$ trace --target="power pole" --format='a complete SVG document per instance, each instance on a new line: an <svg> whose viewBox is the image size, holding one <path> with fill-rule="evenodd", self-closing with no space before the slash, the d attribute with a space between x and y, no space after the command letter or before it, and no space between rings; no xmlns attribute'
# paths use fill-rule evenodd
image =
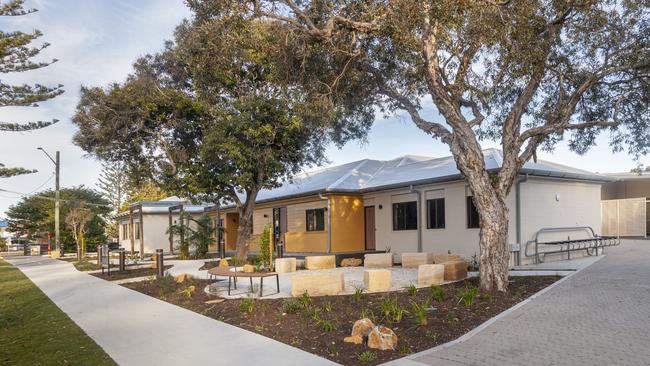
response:
<svg viewBox="0 0 650 366"><path fill-rule="evenodd" d="M61 247L60 246L60 152L56 150L55 159L55 250L60 251Z"/></svg>

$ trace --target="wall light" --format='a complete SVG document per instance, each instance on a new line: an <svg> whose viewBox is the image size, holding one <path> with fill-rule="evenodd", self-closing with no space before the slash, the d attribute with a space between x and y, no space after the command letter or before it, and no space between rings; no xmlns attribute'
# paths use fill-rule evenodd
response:
<svg viewBox="0 0 650 366"><path fill-rule="evenodd" d="M378 206L378 207L380 210L384 208L383 207L380 203Z"/></svg>

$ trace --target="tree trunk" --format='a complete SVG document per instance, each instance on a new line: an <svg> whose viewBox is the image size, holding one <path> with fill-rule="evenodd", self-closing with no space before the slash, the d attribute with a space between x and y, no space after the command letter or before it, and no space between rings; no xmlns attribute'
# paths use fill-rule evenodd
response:
<svg viewBox="0 0 650 366"><path fill-rule="evenodd" d="M238 261L242 262L246 261L250 244L250 239L253 229L252 225L253 223L253 214L255 206L255 202L259 189L256 189L246 192L246 199L242 206L238 207L239 221L237 232L236 251L236 257Z"/></svg>
<svg viewBox="0 0 650 366"><path fill-rule="evenodd" d="M486 209L485 207L479 212L480 220L479 243L480 252L479 259L479 266L480 286L483 290L490 291L496 290L501 291L507 291L508 283L508 269L509 253L507 245L508 237L508 208L503 201L497 199L495 200L489 200L491 208Z"/></svg>

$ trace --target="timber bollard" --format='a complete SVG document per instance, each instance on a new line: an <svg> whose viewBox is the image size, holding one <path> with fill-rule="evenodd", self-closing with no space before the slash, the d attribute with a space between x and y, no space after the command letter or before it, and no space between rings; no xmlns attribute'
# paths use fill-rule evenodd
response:
<svg viewBox="0 0 650 366"><path fill-rule="evenodd" d="M163 249L156 249L156 258L157 276L159 277L163 277L164 275L163 253Z"/></svg>
<svg viewBox="0 0 650 366"><path fill-rule="evenodd" d="M119 255L119 271L121 272L125 271L125 250L124 248L120 248L118 251Z"/></svg>

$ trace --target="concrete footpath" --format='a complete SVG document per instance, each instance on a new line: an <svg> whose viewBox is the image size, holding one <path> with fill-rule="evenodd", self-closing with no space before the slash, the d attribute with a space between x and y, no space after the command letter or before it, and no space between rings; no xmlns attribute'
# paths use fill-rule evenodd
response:
<svg viewBox="0 0 650 366"><path fill-rule="evenodd" d="M607 249L606 257L568 278L545 293L499 319L465 341L419 353L388 363L392 365L419 366L430 365L650 365L650 240L625 240L621 246Z"/></svg>
<svg viewBox="0 0 650 366"><path fill-rule="evenodd" d="M327 360L268 338L201 315L78 271L69 263L43 257L4 258L20 269L60 308L120 365L336 365Z"/></svg>

